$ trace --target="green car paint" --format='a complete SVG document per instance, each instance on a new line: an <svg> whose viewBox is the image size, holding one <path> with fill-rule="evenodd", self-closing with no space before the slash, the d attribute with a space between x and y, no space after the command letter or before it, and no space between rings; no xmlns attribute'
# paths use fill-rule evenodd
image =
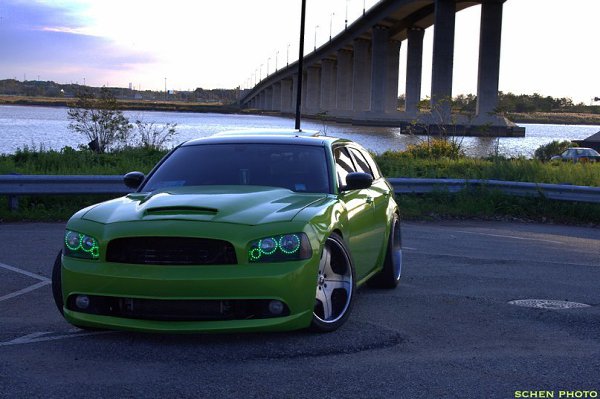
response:
<svg viewBox="0 0 600 399"><path fill-rule="evenodd" d="M354 267L355 278L352 284L359 286L382 271L390 239L391 221L398 212L391 187L377 170L371 185L363 189L345 190L339 187L334 148L351 147L364 152L360 146L346 140L320 137L282 137L264 135L259 137L224 137L195 140L182 146L199 146L214 143L234 143L242 147L247 144L308 145L324 148L327 174L331 187L328 192L296 192L287 188L247 184L229 185L189 185L166 187L147 192L141 191L89 207L76 213L67 223L66 230L89 238L85 245L96 245L97 258L75 256L67 246L59 260L60 276L60 291L62 298L55 298L67 320L76 326L156 332L278 331L308 328L314 320L315 293L323 248L331 234L338 235L345 241ZM236 264L137 264L106 259L109 243L124 239L148 237L183 239L209 239L230 243L235 253ZM187 301L198 306L227 306L231 303L269 304L273 301L281 301L285 310L282 314L252 315L245 318L227 317L213 319L200 317L170 318L165 315L149 318L129 313L129 307L158 303L183 304ZM73 298L87 297L92 304L88 309L77 308ZM164 160L146 178L147 183L163 166ZM108 302L96 306L105 310L96 311L93 302L110 298ZM302 239L302 256L288 255L299 250ZM77 248L76 235L71 234L72 247ZM112 313L116 306L123 307L122 313ZM279 258L269 258L276 250ZM263 249L257 250L259 241Z"/></svg>

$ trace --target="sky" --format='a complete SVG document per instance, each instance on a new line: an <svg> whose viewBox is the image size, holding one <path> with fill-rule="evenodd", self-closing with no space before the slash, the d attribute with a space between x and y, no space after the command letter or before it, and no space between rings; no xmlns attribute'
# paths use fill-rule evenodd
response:
<svg viewBox="0 0 600 399"><path fill-rule="evenodd" d="M0 0L0 79L41 80L102 86L132 87L144 90L182 90L251 87L256 79L297 60L301 0L173 0L165 1L143 0ZM538 94L572 98L576 102L591 103L592 98L600 96L600 57L599 0L507 0L504 9L499 90L519 94ZM346 17L349 25L378 1L374 0L307 0L305 54L343 30ZM453 95L476 93L480 7L476 6L457 13L453 86ZM430 90L433 29L425 32L422 97L428 96ZM399 92L403 93L405 84L406 42L401 47Z"/></svg>

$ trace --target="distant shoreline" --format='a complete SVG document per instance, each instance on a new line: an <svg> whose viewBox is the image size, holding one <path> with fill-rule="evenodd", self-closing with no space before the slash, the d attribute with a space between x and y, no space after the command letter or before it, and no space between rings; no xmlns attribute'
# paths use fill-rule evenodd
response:
<svg viewBox="0 0 600 399"><path fill-rule="evenodd" d="M231 114L244 114L248 112L235 105L227 105L208 103L200 103L173 101L150 101L128 100L118 100L123 109L127 111L155 111L178 112L212 113ZM507 113L505 116L514 123L537 124L578 125L596 125L600 126L600 114L582 113L550 112L534 112L532 113ZM70 107L76 102L76 98L35 97L0 95L0 105L44 106L59 107Z"/></svg>
<svg viewBox="0 0 600 399"><path fill-rule="evenodd" d="M179 102L171 101L150 101L128 100L117 100L124 110L151 111L186 112L209 113L224 113L231 114L241 112L240 108L234 105L228 105L205 103ZM0 95L0 105L44 106L57 107L70 107L76 104L77 98L34 97Z"/></svg>

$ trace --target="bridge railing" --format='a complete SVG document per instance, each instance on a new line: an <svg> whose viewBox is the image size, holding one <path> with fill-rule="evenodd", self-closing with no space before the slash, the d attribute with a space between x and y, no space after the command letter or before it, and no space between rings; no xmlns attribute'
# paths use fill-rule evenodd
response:
<svg viewBox="0 0 600 399"><path fill-rule="evenodd" d="M520 196L543 197L555 200L595 203L600 203L600 187L593 187L562 184L553 184L488 180L408 178L388 178L396 194L423 194L435 192L447 192L454 193L471 188L483 188L491 190L496 190L508 195ZM122 176L102 175L0 175L0 196L9 196L9 209L14 210L18 209L18 197L28 195L86 195L91 194L114 195L123 195L133 191L124 185Z"/></svg>

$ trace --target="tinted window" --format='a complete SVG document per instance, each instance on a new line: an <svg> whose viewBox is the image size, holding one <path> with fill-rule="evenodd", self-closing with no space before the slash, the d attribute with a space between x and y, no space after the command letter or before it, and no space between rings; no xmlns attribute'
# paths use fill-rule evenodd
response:
<svg viewBox="0 0 600 399"><path fill-rule="evenodd" d="M350 173L355 172L354 166L351 158L346 148L339 147L334 150L335 161L336 165L336 172L339 186L342 187L346 185L346 176Z"/></svg>
<svg viewBox="0 0 600 399"><path fill-rule="evenodd" d="M296 145L244 143L242 144L209 144L181 147L174 151L151 177L142 189L144 191L152 191L168 187L215 185L251 185L281 187L300 192L330 192L326 160L325 149L321 147Z"/></svg>
<svg viewBox="0 0 600 399"><path fill-rule="evenodd" d="M349 149L353 156L356 163L357 170L358 172L362 172L370 174L371 176L375 176L374 175L367 161L362 153L357 150L353 148Z"/></svg>

